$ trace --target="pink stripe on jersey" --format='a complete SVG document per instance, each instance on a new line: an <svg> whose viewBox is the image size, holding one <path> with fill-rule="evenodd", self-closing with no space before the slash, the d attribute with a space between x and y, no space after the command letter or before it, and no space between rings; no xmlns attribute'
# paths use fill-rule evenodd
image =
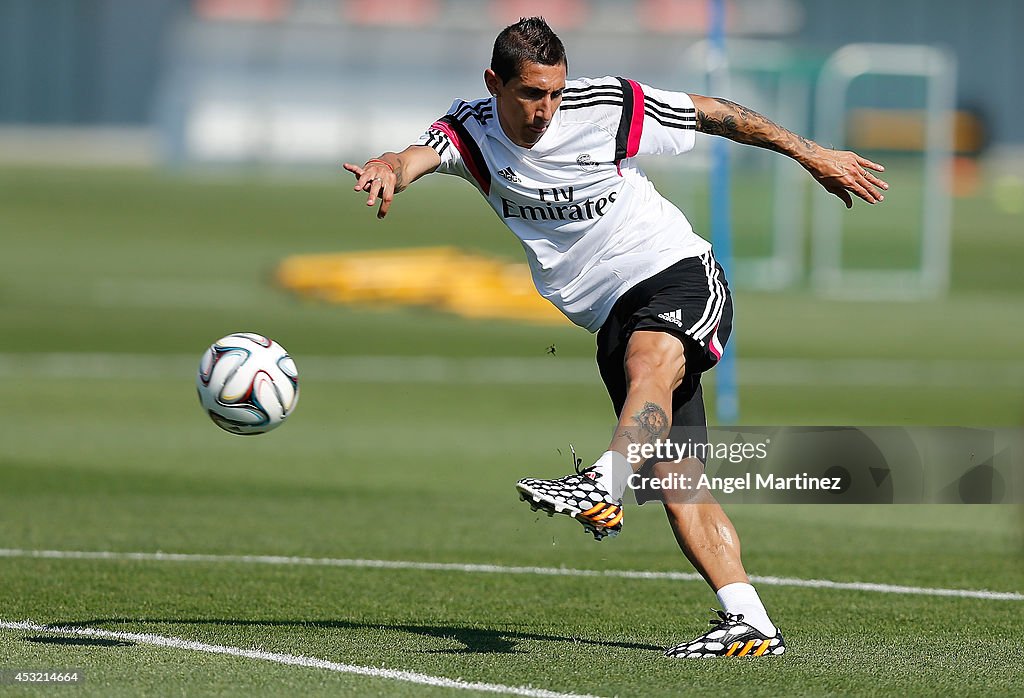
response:
<svg viewBox="0 0 1024 698"><path fill-rule="evenodd" d="M477 166L476 159L470 144L466 143L460 136L458 131L442 120L438 120L431 126L445 133L458 150L464 162L471 174L478 183L485 195L489 195L490 181L489 177L485 177Z"/></svg>
<svg viewBox="0 0 1024 698"><path fill-rule="evenodd" d="M626 157L634 157L639 151L641 137L642 133L645 108L643 91L638 83L632 80L627 80L633 92L633 100L632 115L629 135L627 143L627 150Z"/></svg>

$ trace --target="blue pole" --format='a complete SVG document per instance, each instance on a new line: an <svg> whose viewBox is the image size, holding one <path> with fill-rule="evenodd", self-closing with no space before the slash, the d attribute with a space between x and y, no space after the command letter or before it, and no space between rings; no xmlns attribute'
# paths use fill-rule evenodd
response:
<svg viewBox="0 0 1024 698"><path fill-rule="evenodd" d="M715 256L727 272L731 269L732 255L731 224L731 178L728 140L718 137L712 140L712 167L710 184L712 241ZM734 326L729 345L715 370L716 380L716 412L719 423L724 424L736 423L739 413L739 405L735 358L737 346L736 330ZM725 38L726 32L726 0L708 0L710 13L709 41L711 63L709 73L709 84L713 95L722 94L727 77L727 71Z"/></svg>

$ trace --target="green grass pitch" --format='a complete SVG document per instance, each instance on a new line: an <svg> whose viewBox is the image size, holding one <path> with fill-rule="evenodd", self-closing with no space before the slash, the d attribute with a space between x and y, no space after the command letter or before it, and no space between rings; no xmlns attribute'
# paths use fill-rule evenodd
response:
<svg viewBox="0 0 1024 698"><path fill-rule="evenodd" d="M584 330L458 318L421 309L348 308L301 301L271 287L273 265L291 253L452 243L517 259L517 244L466 185L431 177L401 196L384 224L365 211L341 174L293 179L120 171L5 169L0 181L0 550L194 553L208 560L76 559L0 555L0 638L0 669L83 669L82 695L485 695L476 691L147 644L141 641L10 628L21 621L156 636L479 683L593 695L1007 695L1021 692L1020 601L761 584L758 589L791 645L788 655L768 661L668 661L660 650L702 631L715 596L699 581L300 564L265 564L215 556L284 556L522 567L689 572L656 505L628 508L623 535L597 545L572 521L539 517L517 500L512 484L521 476L563 474L571 441L585 460L600 454L614 422L591 359L593 339ZM984 194L956 202L953 292L943 300L917 303L827 302L802 291L737 294L737 337L744 424L822 424L1019 426L1024 419L1021 359L1024 249L1020 217L996 212ZM737 506L728 509L743 539L745 563L751 575L1019 593L1024 591L1022 510L1009 506ZM205 345L239 329L265 332L294 354L302 377L302 399L289 423L267 436L240 438L216 430L196 406L193 372ZM743 363L786 359L811 362L850 358L878 368L877 381L835 375L824 384L743 373ZM857 214L861 260L888 260L909 226L905 207L887 204ZM555 380L529 381L513 376L401 376L419 360L494 366L494 356L545 366ZM763 225L753 207L737 212L738 249L756 249ZM356 361L371 356L397 373L332 373L331 359ZM699 230L706 227L699 205L690 211ZM699 181L679 196L700 198ZM27 692L0 684L0 694Z"/></svg>

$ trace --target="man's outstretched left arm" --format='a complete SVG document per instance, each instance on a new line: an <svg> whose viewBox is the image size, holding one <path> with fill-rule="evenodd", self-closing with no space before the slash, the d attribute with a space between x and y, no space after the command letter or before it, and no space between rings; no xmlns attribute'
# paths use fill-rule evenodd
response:
<svg viewBox="0 0 1024 698"><path fill-rule="evenodd" d="M787 155L801 164L822 187L842 200L849 209L853 204L852 194L871 204L884 201L883 191L889 188L888 184L874 175L870 170L884 172L884 167L850 151L840 151L827 148L777 125L769 119L751 109L722 98L690 95L696 109L696 129L704 133L721 136L740 143L765 148Z"/></svg>

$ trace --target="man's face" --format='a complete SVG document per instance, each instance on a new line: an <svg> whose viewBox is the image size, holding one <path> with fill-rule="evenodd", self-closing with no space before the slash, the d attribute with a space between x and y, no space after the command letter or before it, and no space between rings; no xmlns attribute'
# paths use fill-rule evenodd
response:
<svg viewBox="0 0 1024 698"><path fill-rule="evenodd" d="M535 63L525 63L519 75L504 83L490 68L484 72L485 82L491 94L495 96L499 121L506 136L515 144L530 149L542 136L561 102L566 78L566 67L564 63L552 66Z"/></svg>

